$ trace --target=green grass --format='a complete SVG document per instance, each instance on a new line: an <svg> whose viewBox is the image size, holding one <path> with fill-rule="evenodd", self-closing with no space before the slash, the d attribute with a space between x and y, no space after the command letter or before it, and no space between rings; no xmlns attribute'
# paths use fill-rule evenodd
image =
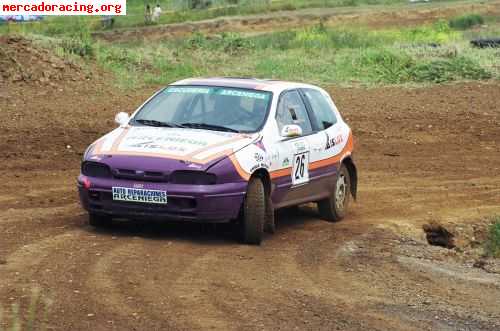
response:
<svg viewBox="0 0 500 331"><path fill-rule="evenodd" d="M398 29L394 28L376 30L358 27L346 27L332 28L319 24L313 27L249 36L233 33L224 33L216 35L205 35L198 32L186 38L168 40L154 43L134 41L123 43L110 43L92 40L89 29L83 25L75 33L58 38L36 37L61 55L82 61L94 62L115 74L117 85L124 88L133 88L151 85L163 85L182 78L194 76L244 76L302 81L326 85L333 84L352 85L425 84L467 80L498 79L500 75L500 58L496 49L476 49L471 47L462 32L452 29L447 22L442 20L429 25Z"/></svg>
<svg viewBox="0 0 500 331"><path fill-rule="evenodd" d="M489 228L487 241L486 242L485 249L486 255L491 257L500 258L500 216L497 216L492 219L492 223Z"/></svg>
<svg viewBox="0 0 500 331"><path fill-rule="evenodd" d="M481 15L477 14L466 14L461 16L455 17L449 20L449 24L451 28L460 30L464 30L469 29L476 26L484 24L485 20Z"/></svg>
<svg viewBox="0 0 500 331"><path fill-rule="evenodd" d="M46 325L48 309L50 302L44 299L40 296L40 290L37 288L33 288L30 300L26 308L26 313L23 313L23 310L18 303L13 303L10 308L10 313L8 314L3 310L0 304L0 331L19 331L24 330L29 331L42 330L42 331L46 329ZM2 329L2 322L6 321L6 328Z"/></svg>
<svg viewBox="0 0 500 331"><path fill-rule="evenodd" d="M249 76L304 81L322 84L381 84L440 83L452 81L486 79L499 77L500 60L492 50L479 50L471 48L460 32L451 29L446 22L440 21L434 24L419 27L400 29L370 30L361 28L330 28L320 25L309 28L271 33L247 37L232 32L210 37L196 32L190 38L163 42L158 44L136 43L110 45L100 42L94 46L98 63L116 73L119 81L131 85L164 84L188 76Z"/></svg>

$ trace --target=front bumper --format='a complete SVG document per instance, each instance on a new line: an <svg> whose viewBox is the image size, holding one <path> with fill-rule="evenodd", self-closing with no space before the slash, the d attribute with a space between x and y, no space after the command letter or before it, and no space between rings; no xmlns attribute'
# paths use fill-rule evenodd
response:
<svg viewBox="0 0 500 331"><path fill-rule="evenodd" d="M144 219L175 220L182 220L206 222L226 222L237 218L246 192L246 182L240 182L210 185L185 185L151 182L141 182L129 180L96 178L79 175L78 180L78 187L80 199L83 208L92 213L109 215L115 217ZM153 204L134 202L116 201L112 199L112 187L120 187L135 188L140 184L145 189L167 191L167 204ZM90 187L86 188L83 183L86 178L90 183Z"/></svg>

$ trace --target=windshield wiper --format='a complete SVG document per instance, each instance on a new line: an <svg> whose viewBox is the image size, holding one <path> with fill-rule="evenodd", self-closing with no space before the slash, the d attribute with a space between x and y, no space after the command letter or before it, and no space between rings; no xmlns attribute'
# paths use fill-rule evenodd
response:
<svg viewBox="0 0 500 331"><path fill-rule="evenodd" d="M176 123L164 122L155 120L139 119L134 121L148 126L161 127L182 127L182 125L174 124Z"/></svg>
<svg viewBox="0 0 500 331"><path fill-rule="evenodd" d="M203 123L182 123L181 125L182 127L186 127L198 129L203 129L219 131L233 132L237 133L240 131L227 127L218 125Z"/></svg>

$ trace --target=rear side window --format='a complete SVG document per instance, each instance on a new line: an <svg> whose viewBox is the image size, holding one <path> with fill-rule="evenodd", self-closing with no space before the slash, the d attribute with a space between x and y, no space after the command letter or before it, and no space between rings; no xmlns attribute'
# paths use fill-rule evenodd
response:
<svg viewBox="0 0 500 331"><path fill-rule="evenodd" d="M323 130L333 125L337 122L334 111L326 98L320 91L311 89L304 89L303 92L308 101L317 120L319 128Z"/></svg>
<svg viewBox="0 0 500 331"><path fill-rule="evenodd" d="M312 131L311 123L306 109L304 104L298 92L296 90L287 92L281 96L278 106L276 119L279 127L280 132L285 125L294 124L300 126L304 135L310 134Z"/></svg>

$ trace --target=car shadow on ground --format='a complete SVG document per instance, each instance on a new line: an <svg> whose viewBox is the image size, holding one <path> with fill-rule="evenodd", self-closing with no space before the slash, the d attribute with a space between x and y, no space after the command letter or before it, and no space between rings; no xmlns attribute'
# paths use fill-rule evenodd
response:
<svg viewBox="0 0 500 331"><path fill-rule="evenodd" d="M101 235L113 237L140 237L145 239L158 240L164 240L189 241L204 244L211 244L218 245L225 244L229 245L238 244L239 240L237 232L237 224L233 223L202 223L175 221L159 221L116 219L111 225L104 227L97 228L90 226L86 221L81 224L89 231ZM318 214L316 209L309 206L302 206L300 207L291 207L278 210L276 214L276 221L277 233L282 234L292 231L298 227L303 227L306 223L313 222L322 222L318 218ZM268 241L273 236L266 236Z"/></svg>

